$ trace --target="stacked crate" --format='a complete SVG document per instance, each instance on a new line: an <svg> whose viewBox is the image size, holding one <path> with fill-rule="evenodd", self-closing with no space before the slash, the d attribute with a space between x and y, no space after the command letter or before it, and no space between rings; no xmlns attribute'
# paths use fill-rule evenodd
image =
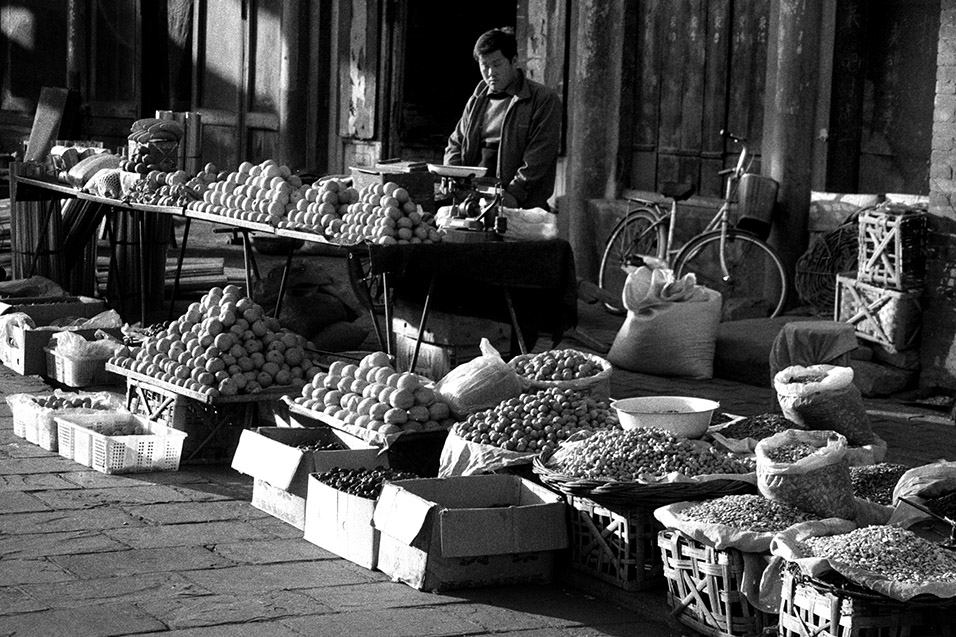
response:
<svg viewBox="0 0 956 637"><path fill-rule="evenodd" d="M836 320L852 324L859 338L875 343L892 353L918 349L921 326L922 312L920 300L925 269L925 243L927 224L926 208L922 205L886 202L875 207L862 210L859 215L859 242L858 265L856 273L838 274L834 313Z"/></svg>

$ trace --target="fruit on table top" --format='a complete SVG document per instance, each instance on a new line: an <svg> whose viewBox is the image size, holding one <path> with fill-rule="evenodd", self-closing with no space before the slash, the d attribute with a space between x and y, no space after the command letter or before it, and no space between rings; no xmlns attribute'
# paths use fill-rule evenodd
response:
<svg viewBox="0 0 956 637"><path fill-rule="evenodd" d="M453 424L448 405L437 399L428 379L409 372L396 372L384 352L376 352L366 356L356 365L337 360L331 364L328 372L317 372L294 401L307 409L324 413L344 422L386 435L404 432L440 430Z"/></svg>
<svg viewBox="0 0 956 637"><path fill-rule="evenodd" d="M540 381L552 381L571 380L591 377L605 370L600 363L583 353L573 349L553 349L526 357L520 357L514 361L515 370L521 376Z"/></svg>
<svg viewBox="0 0 956 637"><path fill-rule="evenodd" d="M500 447L511 451L552 453L561 442L577 431L618 426L616 414L610 409L606 400L600 400L571 389L552 387L505 400L493 408L475 413L454 427L453 432L464 440Z"/></svg>
<svg viewBox="0 0 956 637"><path fill-rule="evenodd" d="M433 243L441 241L441 236L430 220L426 220L416 204L411 199L407 191L393 182L387 182L383 184L370 184L360 190L358 201L350 204L340 223L333 222L331 226L333 240L344 245L350 245L366 241L386 245L409 243Z"/></svg>
<svg viewBox="0 0 956 637"><path fill-rule="evenodd" d="M217 180L203 193L202 200L189 203L186 208L209 214L216 214L229 218L275 226L288 217L289 212L296 209L295 194L303 188L301 177L293 174L288 166L279 164L274 160L268 159L257 165L247 161L241 163L237 170L219 174Z"/></svg>
<svg viewBox="0 0 956 637"><path fill-rule="evenodd" d="M381 492L384 482L418 478L416 474L391 468L377 467L373 469L363 468L347 469L336 467L328 471L315 475L317 480L335 489L349 494L368 499L376 499Z"/></svg>
<svg viewBox="0 0 956 637"><path fill-rule="evenodd" d="M359 192L344 181L334 178L326 178L309 185L304 185L290 194L290 202L295 207L291 209L287 208L287 216L277 223L276 227L315 233L330 237L342 225L342 217L346 212L348 207L359 200Z"/></svg>
<svg viewBox="0 0 956 637"><path fill-rule="evenodd" d="M191 304L186 312L160 332L143 340L139 346L121 350L110 360L115 365L213 397L241 394L254 394L274 385L299 387L307 383L318 370L306 353L308 342L305 338L281 326L276 318L265 315L263 308L248 297L242 296L238 286L228 285L223 288L214 287L197 302Z"/></svg>

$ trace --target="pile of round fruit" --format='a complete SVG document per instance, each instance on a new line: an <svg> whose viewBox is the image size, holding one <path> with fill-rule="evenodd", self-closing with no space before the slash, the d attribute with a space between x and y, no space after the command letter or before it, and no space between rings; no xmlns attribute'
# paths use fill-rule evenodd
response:
<svg viewBox="0 0 956 637"><path fill-rule="evenodd" d="M416 474L390 468L378 467L373 469L363 468L344 469L336 467L329 471L314 475L317 480L337 490L360 497L374 500L380 495L384 482L419 478Z"/></svg>
<svg viewBox="0 0 956 637"><path fill-rule="evenodd" d="M150 435L150 432L145 427L133 420L128 420L124 422L99 422L89 425L89 429L106 436Z"/></svg>
<svg viewBox="0 0 956 637"><path fill-rule="evenodd" d="M597 431L581 441L570 443L572 447L563 447L547 463L548 467L565 475L581 478L631 482L649 479L658 480L674 472L689 477L714 474L746 474L755 471L752 460L734 458L708 445L703 446L660 429L652 428L640 428L631 430L607 429Z"/></svg>
<svg viewBox="0 0 956 637"><path fill-rule="evenodd" d="M305 184L290 195L290 203L295 205L293 209L288 211L287 217L278 222L277 227L331 236L339 232L343 224L342 217L346 212L348 207L359 200L359 192L344 181L334 178L326 178L309 185Z"/></svg>
<svg viewBox="0 0 956 637"><path fill-rule="evenodd" d="M593 357L573 349L555 349L531 355L519 356L511 362L519 376L539 381L563 381L580 379L592 377L604 371L604 367Z"/></svg>
<svg viewBox="0 0 956 637"><path fill-rule="evenodd" d="M306 353L309 341L281 326L276 318L266 316L261 306L248 297L241 296L240 289L233 284L223 288L214 287L197 302L192 303L184 314L158 333L143 340L139 346L120 349L110 362L117 366L203 394L210 398L240 394L254 394L274 385L298 387L307 383L318 370Z"/></svg>
<svg viewBox="0 0 956 637"><path fill-rule="evenodd" d="M106 396L76 395L69 396L61 394L52 394L41 396L30 396L31 401L40 407L54 410L69 409L79 409L84 408L98 410L110 410L116 408Z"/></svg>
<svg viewBox="0 0 956 637"><path fill-rule="evenodd" d="M383 184L370 184L360 190L358 201L350 204L337 229L333 225L332 238L338 243L344 245L352 245L365 241L386 245L413 243L433 243L441 241L441 235L431 223L425 221L417 206L411 199L407 191L393 182L387 182Z"/></svg>
<svg viewBox="0 0 956 637"><path fill-rule="evenodd" d="M336 361L331 364L328 372L317 372L294 401L308 409L326 414L346 423L386 435L404 432L437 430L448 428L453 422L448 405L438 400L427 379L409 372L396 372L390 363L389 357L382 351L366 355L357 365Z"/></svg>
<svg viewBox="0 0 956 637"><path fill-rule="evenodd" d="M202 194L202 200L189 203L187 209L209 214L216 214L229 218L276 226L296 209L295 194L303 185L300 177L293 174L288 166L278 164L275 160L268 159L257 165L247 161L241 163L237 170L227 173L223 180L221 172L216 180Z"/></svg>
<svg viewBox="0 0 956 637"><path fill-rule="evenodd" d="M453 433L463 439L473 442L499 447L511 451L552 453L560 443L574 433L583 430L614 428L619 426L616 415L604 400L599 400L575 390L552 387L505 400L493 408L472 414L464 421L454 426Z"/></svg>

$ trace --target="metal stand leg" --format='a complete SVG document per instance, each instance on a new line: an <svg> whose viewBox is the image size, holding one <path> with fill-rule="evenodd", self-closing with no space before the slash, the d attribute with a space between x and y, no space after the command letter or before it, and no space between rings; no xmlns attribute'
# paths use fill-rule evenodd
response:
<svg viewBox="0 0 956 637"><path fill-rule="evenodd" d="M414 372L416 367L422 339L430 309L430 305L436 282L436 276L433 274L430 280L428 290L424 302L421 318L419 323L417 336L410 365L409 371Z"/></svg>
<svg viewBox="0 0 956 637"><path fill-rule="evenodd" d="M145 212L133 212L138 221L139 240L138 243L139 253L138 257L139 267L140 307L141 324L145 327L147 324L147 299L146 276L146 258L145 249L146 243Z"/></svg>
<svg viewBox="0 0 956 637"><path fill-rule="evenodd" d="M173 289L170 300L168 319L171 320L174 318L175 304L179 291L182 268L186 250L191 221L191 217L186 217L183 232L183 236L178 257Z"/></svg>
<svg viewBox="0 0 956 637"><path fill-rule="evenodd" d="M516 315L509 290L506 288L502 288L511 321L512 328L517 339L519 349L521 354L528 354L527 349Z"/></svg>
<svg viewBox="0 0 956 637"><path fill-rule="evenodd" d="M245 271L246 295L251 298L253 294L252 281L252 269L254 266L254 258L251 253L251 244L248 230L242 229L241 231Z"/></svg>
<svg viewBox="0 0 956 637"><path fill-rule="evenodd" d="M385 337L386 353L391 357L393 356L392 317L392 311L393 313L391 294L388 281L388 274L382 273L383 296L386 328L385 329Z"/></svg>
<svg viewBox="0 0 956 637"><path fill-rule="evenodd" d="M273 316L278 319L287 284L288 275L291 265L295 248L291 243L289 249L287 256L281 279L274 312Z"/></svg>

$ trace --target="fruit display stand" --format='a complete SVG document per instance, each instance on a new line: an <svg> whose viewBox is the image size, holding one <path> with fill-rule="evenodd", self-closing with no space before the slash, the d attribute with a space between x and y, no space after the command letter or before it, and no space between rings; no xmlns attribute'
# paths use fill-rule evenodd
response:
<svg viewBox="0 0 956 637"><path fill-rule="evenodd" d="M448 433L447 429L427 431L411 431L384 435L376 431L353 425L327 414L307 408L295 402L288 395L280 398L286 405L295 426L304 426L308 427L325 426L345 432L362 439L386 452L389 466L414 473L423 477L437 477L441 451Z"/></svg>
<svg viewBox="0 0 956 637"><path fill-rule="evenodd" d="M260 405L276 400L299 389L293 386L274 386L253 394L241 394L212 398L206 394L153 378L108 362L105 370L127 378L126 407L133 412L187 433L190 437L184 453L184 462L230 462L242 429L258 427L260 418Z"/></svg>

